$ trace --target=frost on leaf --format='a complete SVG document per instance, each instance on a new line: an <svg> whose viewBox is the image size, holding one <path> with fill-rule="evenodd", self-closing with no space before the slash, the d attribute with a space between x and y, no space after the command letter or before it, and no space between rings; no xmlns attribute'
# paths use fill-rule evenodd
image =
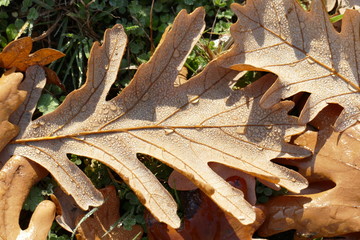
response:
<svg viewBox="0 0 360 240"><path fill-rule="evenodd" d="M335 132L330 125L334 122L334 118L328 114L325 115L320 111L322 121L315 124L320 127L320 132L308 131L298 137L295 142L300 145L305 145L313 150L314 154L312 158L308 161L299 162L295 164L303 175L309 180L310 186L298 195L276 197L265 204L267 215L267 219L260 229L261 235L267 236L292 229L296 229L298 233L303 236L320 237L332 237L360 231L360 212L359 208L360 196L359 190L360 156L358 149L360 148L360 125L357 124L347 129L341 133Z"/></svg>
<svg viewBox="0 0 360 240"><path fill-rule="evenodd" d="M245 201L241 191L233 187L208 167L208 162L215 162L244 171L249 174L287 188L291 191L298 192L307 186L307 181L298 173L269 161L274 158L301 158L309 155L309 151L285 142L285 138L303 131L304 127L298 124L297 118L288 116L287 112L293 107L293 102L285 101L263 111L259 106L259 100L272 81L266 78L258 81L243 90L234 91L231 86L239 72L221 67L227 60L221 57L210 63L202 73L179 86L174 86L178 73L185 61L188 54L199 38L204 28L204 10L198 9L191 14L180 12L171 29L166 34L149 62L140 66L132 81L116 98L106 101L108 91L115 80L126 43L126 36L122 27L118 25L106 31L103 44L94 43L88 65L87 80L83 87L69 94L62 104L53 112L31 122L31 113L35 106L40 86L45 80L43 70L39 67L32 67L27 70L27 77L35 80L30 90L26 108L15 115L22 129L17 139L7 147L5 154L25 156L45 167L83 209L103 203L103 197L92 185L87 177L68 159L66 154L74 154L96 159L111 167L132 188L146 208L159 220L175 228L180 227L180 220L176 213L177 205L171 196L150 171L136 157L137 153L147 154L160 160L188 178L228 214L245 224L253 223L256 219L255 209Z"/></svg>
<svg viewBox="0 0 360 240"><path fill-rule="evenodd" d="M239 18L236 24L232 26L231 31L235 41L235 46L228 55L228 60L224 66L239 70L251 70L258 69L273 72L280 77L264 95L260 102L262 107L269 108L281 100L289 97L299 92L306 92L311 93L299 118L300 123L308 123L320 111L330 103L340 104L344 109L335 124L336 130L341 131L356 123L360 118L359 108L360 104L359 83L360 67L360 12L353 10L347 10L343 19L342 30L339 34L334 28L320 0L312 1L311 9L308 13L294 0L251 0L244 6L233 4L233 10Z"/></svg>

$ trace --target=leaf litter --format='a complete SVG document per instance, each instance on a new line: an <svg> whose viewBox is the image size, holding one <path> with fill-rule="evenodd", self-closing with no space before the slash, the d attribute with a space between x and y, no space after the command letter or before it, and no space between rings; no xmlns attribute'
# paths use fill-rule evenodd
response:
<svg viewBox="0 0 360 240"><path fill-rule="evenodd" d="M309 155L310 151L285 142L285 137L300 133L306 128L298 123L298 119L287 114L294 104L290 101L281 102L265 110L260 108L259 101L271 81L265 78L241 90L233 91L230 84L239 72L221 67L228 60L222 56L211 62L203 72L180 86L174 88L174 82L191 49L199 38L204 28L204 10L198 9L191 14L180 12L170 31L166 33L150 61L140 66L133 80L118 96L108 101L105 100L108 91L116 77L120 62L126 43L126 37L122 27L118 24L105 33L104 42L101 46L97 43L92 47L86 83L83 87L69 94L61 106L52 112L31 122L31 114L34 109L45 79L43 70L36 66L28 68L25 81L21 87L29 92L25 107L19 110L13 119L21 128L20 135L3 151L2 156L17 155L25 156L45 167L83 209L103 204L103 197L94 187L89 180L65 155L69 153L97 159L110 167L119 174L124 181L128 183L142 202L158 220L166 223L175 228L180 227L180 220L176 213L176 203L155 177L136 157L136 153L143 153L155 157L187 177L219 206L223 210L243 224L252 224L256 218L255 211L251 204L246 202L241 191L233 187L208 167L208 162L215 162L241 170L249 174L287 188L291 191L298 192L307 186L307 180L296 172L271 162L274 157L301 158Z"/></svg>

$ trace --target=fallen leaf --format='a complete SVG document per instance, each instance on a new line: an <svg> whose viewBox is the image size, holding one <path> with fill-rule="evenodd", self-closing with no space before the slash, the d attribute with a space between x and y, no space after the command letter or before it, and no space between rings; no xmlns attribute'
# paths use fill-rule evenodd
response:
<svg viewBox="0 0 360 240"><path fill-rule="evenodd" d="M80 169L68 159L66 154L74 154L99 160L113 169L134 190L141 202L158 220L166 223L175 228L180 227L180 220L176 213L177 205L169 193L156 178L136 157L136 153L142 153L158 159L190 179L228 214L233 216L244 224L252 224L256 219L256 213L252 206L244 200L243 193L230 185L207 166L209 162L215 162L244 171L249 174L287 188L291 191L298 192L307 186L307 180L296 172L271 162L272 158L300 158L310 155L309 151L286 142L285 138L303 131L305 126L298 124L298 119L286 113L295 105L289 101L280 102L271 108L264 110L259 107L259 100L272 81L266 77L240 90L232 91L232 85L239 72L221 67L227 59L221 57L211 63L200 74L175 88L174 82L191 49L199 38L204 28L204 10L198 9L191 14L181 12L148 63L141 65L130 84L116 98L106 101L108 91L116 78L121 58L125 49L126 37L122 26L118 25L106 31L103 46L97 43L92 47L86 83L83 87L69 94L62 104L53 112L32 121L31 114L22 114L22 112L30 113L35 109L39 87L30 87L27 107L16 114L18 122L22 130L15 141L5 149L4 154L25 156L45 167L62 186L65 191L73 196L78 205L84 209L102 204L103 198ZM44 83L44 72L40 67L34 66L27 70L27 78L34 80L32 84L38 86Z"/></svg>
<svg viewBox="0 0 360 240"><path fill-rule="evenodd" d="M217 173L221 177L229 182L229 178L235 176L241 179L246 188L241 188L237 186L243 193L245 198L251 205L255 205L256 201L256 196L254 191L256 182L254 177L239 170L225 166L221 164L210 162L209 165L213 171ZM167 181L170 187L176 190L181 191L190 191L199 188L187 178L183 175L177 172L178 171L173 171L169 177ZM235 184L230 184L233 186Z"/></svg>
<svg viewBox="0 0 360 240"><path fill-rule="evenodd" d="M48 64L66 55L54 49L47 48L43 48L31 54L30 53L32 49L32 39L29 37L25 37L13 41L8 44L3 50L0 54L0 67L8 69L15 67L19 71L23 72L30 66L35 65L39 65L43 66Z"/></svg>
<svg viewBox="0 0 360 240"><path fill-rule="evenodd" d="M324 107L331 103L337 103L344 108L335 125L336 131L342 131L360 121L359 107L360 103L359 84L359 62L360 36L359 32L360 26L360 12L353 10L347 10L342 21L341 33L337 32L332 25L326 12L320 0L312 1L310 12L306 11L294 0L249 0L244 7L236 3L232 7L239 20L230 28L235 42L234 46L228 54L224 66L239 70L255 70L268 71L276 74L279 78L264 95L260 101L261 107L268 108L280 101L301 92L311 93L299 117L300 123L306 123L313 119Z"/></svg>
<svg viewBox="0 0 360 240"><path fill-rule="evenodd" d="M335 9L338 5L339 0L323 0L323 1L325 5L327 13L328 12L330 12Z"/></svg>
<svg viewBox="0 0 360 240"><path fill-rule="evenodd" d="M57 72L55 72L49 68L45 67L44 68L46 75L47 83L53 84L58 86L59 87L65 92L66 92L66 88L65 87L61 82L59 78L56 73Z"/></svg>
<svg viewBox="0 0 360 240"><path fill-rule="evenodd" d="M72 195L67 195L63 190L62 192L61 188L55 188L54 193L50 196L52 201L55 203L56 207L56 215L55 219L58 224L63 228L68 231L71 232L75 229L77 224L76 221L79 216L87 213L79 207L71 196Z"/></svg>
<svg viewBox="0 0 360 240"><path fill-rule="evenodd" d="M249 240L253 239L252 236L256 230L262 223L265 219L265 216L260 208L254 207L256 214L256 220L253 224L247 225L243 225L235 218L225 213L209 198L203 193L197 190L190 192L183 192L182 195L185 195L185 200L182 201L184 206L184 218L182 226L178 229L174 229L167 225L156 221L150 214L146 214L146 220L149 239L164 240L188 240L197 239L220 240L224 239L231 240L235 240L239 239L244 240ZM237 176L232 176L227 179L230 184L243 192L247 191L248 187L245 182L245 180Z"/></svg>
<svg viewBox="0 0 360 240"><path fill-rule="evenodd" d="M347 10L345 9L354 9L360 11L360 5L359 1L355 0L337 0L338 2L339 8L338 6L340 14L345 14L343 13Z"/></svg>
<svg viewBox="0 0 360 240"><path fill-rule="evenodd" d="M22 157L18 156L14 156L4 165L0 172L0 239L8 240L31 239L45 240L52 225L53 220L55 216L55 204L48 200L45 200L40 203L35 210L30 220L29 226L26 230L22 230L19 225L19 220L21 209L26 198L30 191L31 187L48 174L46 170L37 164Z"/></svg>
<svg viewBox="0 0 360 240"><path fill-rule="evenodd" d="M110 240L114 239L119 240L132 240L141 239L143 232L143 230L140 225L134 225L131 230L127 230L123 227L114 227L112 231L109 231L113 224L117 222L120 218L120 203L115 187L109 186L100 190L103 195L105 202L95 213L84 221L80 226L78 230L77 239L82 240L92 240L99 239ZM77 222L79 222L84 215L77 216Z"/></svg>
<svg viewBox="0 0 360 240"><path fill-rule="evenodd" d="M15 73L14 69L6 71L1 77L0 80L0 152L8 143L8 142L18 134L19 130L17 126L9 122L8 120L10 116L20 105L24 100L26 96L26 91L18 90L18 86L23 79L23 75L20 73Z"/></svg>
<svg viewBox="0 0 360 240"><path fill-rule="evenodd" d="M360 148L360 124L355 125L340 133L334 131L330 123L335 121L336 117L335 113L330 115L318 117L322 120L314 122L321 130L318 132L308 131L297 138L294 142L310 148L315 152L310 161L306 161L295 164L299 169L299 172L306 176L310 183L310 187L300 195L286 196L276 197L265 204L267 219L260 229L259 233L266 236L291 229L296 229L299 236L308 237L332 237L360 231L359 207L360 197L359 189L360 157L358 149Z"/></svg>

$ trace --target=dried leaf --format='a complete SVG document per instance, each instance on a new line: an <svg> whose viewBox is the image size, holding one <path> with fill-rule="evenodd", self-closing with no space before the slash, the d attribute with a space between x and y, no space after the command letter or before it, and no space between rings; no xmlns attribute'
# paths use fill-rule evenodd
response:
<svg viewBox="0 0 360 240"><path fill-rule="evenodd" d="M19 225L19 216L24 202L32 186L49 173L39 165L19 156L14 156L3 167L0 172L0 239L12 240L23 239L34 239L45 240L50 229L55 215L55 205L51 201L45 200L38 205L33 214L28 227L26 230L22 230Z"/></svg>
<svg viewBox="0 0 360 240"><path fill-rule="evenodd" d="M211 169L224 179L228 179L234 176L240 177L244 182L245 188L241 188L245 198L251 205L255 205L256 201L256 196L254 191L256 182L254 177L234 168L230 168L221 164L210 162L209 165ZM168 183L170 187L179 191L188 191L197 189L197 186L188 179L181 174L174 170L168 178ZM239 187L236 188L240 189Z"/></svg>
<svg viewBox="0 0 360 240"><path fill-rule="evenodd" d="M55 219L60 226L66 230L70 232L73 232L77 225L76 220L80 215L84 215L87 213L81 209L76 203L73 198L62 191L61 188L56 188L55 187L54 192L55 193L50 196L52 201L56 204L56 215Z"/></svg>
<svg viewBox="0 0 360 240"><path fill-rule="evenodd" d="M251 240L254 233L263 222L265 220L265 216L260 208L254 208L256 213L256 221L252 224L246 225L242 225L238 220L227 214L226 214L203 193L198 191L192 191L194 192L184 193L187 199L184 202L184 218L182 226L178 229L174 229L166 225L167 224L157 222L150 214L146 214L146 219L149 239L164 240L180 240L203 239L223 240L221 239L234 240L240 239L243 240ZM227 179L229 183L243 192L246 192L249 187L245 184L241 184L247 180L236 176L235 175ZM238 180L234 181L234 177Z"/></svg>
<svg viewBox="0 0 360 240"><path fill-rule="evenodd" d="M6 46L0 54L0 67L8 69L14 67L19 71L24 71L30 66L35 65L39 65L43 66L48 64L66 55L59 51L52 49L48 48L44 48L37 51L31 54L30 53L32 49L32 41L30 37L24 37L26 38L21 38L11 42Z"/></svg>
<svg viewBox="0 0 360 240"><path fill-rule="evenodd" d="M347 10L345 9L354 9L360 11L360 5L359 1L355 0L336 0L338 1L339 9L340 14L345 14L343 13Z"/></svg>
<svg viewBox="0 0 360 240"><path fill-rule="evenodd" d="M179 72L178 77L176 79L174 83L174 86L177 87L184 83L188 80L187 78L188 70L184 65Z"/></svg>
<svg viewBox="0 0 360 240"><path fill-rule="evenodd" d="M26 91L18 90L18 86L24 76L20 73L15 73L13 69L6 72L1 76L0 81L0 152L4 148L11 139L17 135L18 131L18 127L8 121L9 117L19 106L24 100L26 95Z"/></svg>
<svg viewBox="0 0 360 240"><path fill-rule="evenodd" d="M298 173L273 163L269 160L277 157L298 158L310 155L309 151L287 143L284 138L304 131L304 126L298 124L297 118L288 116L287 111L293 107L293 102L284 101L266 110L260 109L258 101L271 82L265 78L241 90L234 91L231 87L238 72L220 67L227 60L221 57L210 63L202 73L178 87L174 87L174 82L187 56L204 28L204 10L198 9L189 15L184 11L180 12L171 29L165 36L149 62L140 66L131 83L116 97L109 101L105 101L107 93L116 77L122 55L125 47L126 37L122 27L117 25L105 33L104 42L101 47L98 42L92 47L86 83L82 88L69 94L61 106L53 112L31 121L31 114L21 114L21 112L32 112L35 107L38 87L30 88L26 107L16 115L22 130L17 139L5 150L8 155L16 154L28 157L44 166L83 209L101 204L104 198L91 184L88 178L72 163L68 159L66 154L70 153L97 159L112 168L129 184L141 201L153 214L158 220L166 223L175 228L180 227L180 220L176 213L176 203L156 178L136 157L136 153L142 153L155 157L190 179L227 213L245 224L252 224L256 219L256 214L251 205L244 200L242 192L234 188L208 167L208 162L217 162L246 172L251 175L258 177L285 187L292 191L297 192L307 186L307 181ZM34 66L27 69L27 78L34 79L33 86L40 86L43 82L44 74L41 68Z"/></svg>
<svg viewBox="0 0 360 240"><path fill-rule="evenodd" d="M46 75L47 83L50 83L56 85L61 88L64 92L66 92L66 88L65 87L61 82L59 78L56 73L57 72L55 72L49 68L45 67L44 68Z"/></svg>
<svg viewBox="0 0 360 240"><path fill-rule="evenodd" d="M323 0L323 1L325 5L327 13L328 12L332 11L338 4L338 1L340 0Z"/></svg>
<svg viewBox="0 0 360 240"><path fill-rule="evenodd" d="M359 186L359 173L360 157L358 149L360 148L360 125L358 124L351 127L341 133L334 132L329 122L334 121L334 115L327 117L321 116L322 122L316 122L322 129L318 133L309 131L305 133L296 139L297 143L313 149L314 155L311 161L303 162L296 165L305 176L309 179L310 187L304 191L302 195L288 196L283 196L272 199L265 205L268 218L260 230L260 233L266 236L291 229L296 229L299 235L309 237L328 237L337 236L360 231L359 209L360 195L358 190ZM326 125L323 121L327 121Z"/></svg>
<svg viewBox="0 0 360 240"><path fill-rule="evenodd" d="M339 103L344 109L335 124L336 131L342 131L360 121L359 107L360 103L359 84L359 68L360 36L359 32L360 26L360 12L352 10L347 11L342 21L342 30L340 34L334 29L320 0L312 1L311 11L307 12L294 0L251 0L244 6L235 3L232 8L240 20L231 29L236 44L229 53L227 58L228 60L224 66L239 70L260 70L273 72L279 76L277 80L260 100L262 107L269 108L281 100L289 97L299 92L306 92L311 93L299 117L300 123L307 123L312 119L325 107L330 103Z"/></svg>
<svg viewBox="0 0 360 240"><path fill-rule="evenodd" d="M110 228L110 227L120 219L120 202L116 190L113 186L109 186L105 188L100 190L106 200L104 204L91 216L84 221L80 226L78 230L77 239L90 240L100 239L109 240L115 239L118 240L126 240L130 239L132 240L141 239L143 231L140 225L134 225L130 231L125 229L122 227L115 227L112 231L108 232ZM77 222L79 222L84 215L77 217ZM105 235L104 237L101 236Z"/></svg>

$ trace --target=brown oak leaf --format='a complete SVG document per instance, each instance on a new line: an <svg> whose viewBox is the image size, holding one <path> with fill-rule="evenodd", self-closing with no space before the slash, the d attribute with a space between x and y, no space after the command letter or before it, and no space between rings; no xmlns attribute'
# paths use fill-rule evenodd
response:
<svg viewBox="0 0 360 240"><path fill-rule="evenodd" d="M241 90L231 89L239 72L221 67L227 59L222 56L213 61L198 75L177 87L173 85L179 72L192 48L204 29L204 9L197 9L191 14L181 11L169 31L165 35L149 62L140 66L132 81L116 98L106 101L108 91L115 80L126 43L126 36L122 27L118 25L106 31L103 44L95 43L91 51L88 67L86 83L79 89L69 94L62 104L53 112L31 121L31 113L35 107L40 87L34 87L44 84L44 71L35 65L27 70L27 77L34 79L26 106L15 115L22 130L17 138L3 152L3 159L10 155L18 155L25 156L45 167L62 186L65 191L73 196L79 206L86 210L90 206L100 206L104 199L80 169L66 157L69 153L96 159L111 167L132 188L146 208L159 220L175 228L180 227L180 220L176 213L177 205L171 196L151 172L137 159L136 154L141 153L154 157L178 171L189 179L227 213L246 225L256 221L256 213L252 205L246 202L241 191L233 187L218 175L208 166L208 162L215 162L244 171L249 174L287 188L291 191L298 192L307 186L307 180L294 171L271 162L272 158L300 158L310 155L309 151L289 143L285 139L304 130L304 126L298 124L298 119L286 113L295 105L290 101L281 102L266 110L259 108L259 100L272 82L267 79L260 80Z"/></svg>
<svg viewBox="0 0 360 240"><path fill-rule="evenodd" d="M194 191L183 193L185 200L182 201L184 206L184 218L182 226L178 229L174 229L167 225L166 224L157 222L150 214L146 214L146 220L148 232L148 236L150 240L189 240L196 239L219 240L227 239L228 240L253 240L252 236L257 229L263 222L266 219L261 208L254 207L256 214L256 220L253 224L245 225L241 224L238 220L227 214L226 214L203 193L197 190ZM235 175L226 179L230 184L245 193L249 187L247 185L245 179Z"/></svg>
<svg viewBox="0 0 360 240"><path fill-rule="evenodd" d="M360 204L359 184L360 168L360 155L358 150L360 147L360 124L355 125L340 133L334 131L331 123L335 122L337 115L327 113L323 115L321 111L319 116L313 124L322 130L318 132L308 131L298 137L295 142L301 145L309 147L314 151L314 155L309 161L299 162L295 164L299 169L300 173L307 177L310 183L310 187L306 189L299 195L276 197L265 204L267 219L263 226L260 229L260 233L266 236L296 228L298 235L308 237L332 237L360 231Z"/></svg>
<svg viewBox="0 0 360 240"><path fill-rule="evenodd" d="M0 80L0 151L6 146L8 142L18 134L19 130L17 126L9 122L8 120L10 116L20 105L24 100L26 96L26 91L18 90L18 86L21 82L24 76L20 73L15 73L14 69L6 71L1 77Z"/></svg>
<svg viewBox="0 0 360 240"><path fill-rule="evenodd" d="M245 198L251 205L255 205L256 202L255 187L256 182L254 177L239 170L222 165L214 162L210 162L209 165L211 169L224 179L228 179L234 176L241 178L241 181L246 188L242 187L242 188L236 187L243 192ZM184 176L176 171L173 171L170 175L167 181L170 187L176 190L181 191L189 191L197 189L197 186Z"/></svg>
<svg viewBox="0 0 360 240"><path fill-rule="evenodd" d="M238 17L237 23L231 27L231 32L235 42L234 46L228 54L224 66L239 70L261 70L275 73L279 78L265 93L260 102L262 107L268 108L280 101L301 92L311 93L299 117L300 123L306 123L313 119L323 108L332 103L337 103L344 108L336 122L335 127L337 131L342 131L360 121L359 65L360 43L360 12L353 10L347 10L343 18L341 32L337 32L332 25L321 0L313 0L309 11L305 11L296 0L249 0L244 7L238 4L232 5L232 9Z"/></svg>
<svg viewBox="0 0 360 240"><path fill-rule="evenodd" d="M4 165L0 172L0 239L7 240L30 239L45 240L52 225L55 215L55 204L48 200L42 201L36 208L30 220L28 228L24 230L21 229L19 225L19 219L21 210L24 202L32 186L35 184L48 174L46 170L37 164L23 157L18 156L14 156Z"/></svg>
<svg viewBox="0 0 360 240"><path fill-rule="evenodd" d="M66 55L57 50L48 48L43 48L31 54L30 53L32 49L32 39L29 37L24 37L11 42L6 46L0 54L0 67L8 69L15 67L19 71L23 72L30 66L35 65L39 65L43 66L48 64Z"/></svg>
<svg viewBox="0 0 360 240"><path fill-rule="evenodd" d="M120 202L115 187L111 186L106 187L100 190L104 197L105 202L95 213L84 221L80 226L78 230L79 233L76 235L77 239L82 240L93 240L97 239L112 240L114 239L119 240L129 240L127 239L136 240L141 239L143 231L142 227L139 225L134 225L131 230L126 230L123 226L119 227L115 226L110 232L110 227L120 219ZM77 223L81 220L84 215L77 216Z"/></svg>

